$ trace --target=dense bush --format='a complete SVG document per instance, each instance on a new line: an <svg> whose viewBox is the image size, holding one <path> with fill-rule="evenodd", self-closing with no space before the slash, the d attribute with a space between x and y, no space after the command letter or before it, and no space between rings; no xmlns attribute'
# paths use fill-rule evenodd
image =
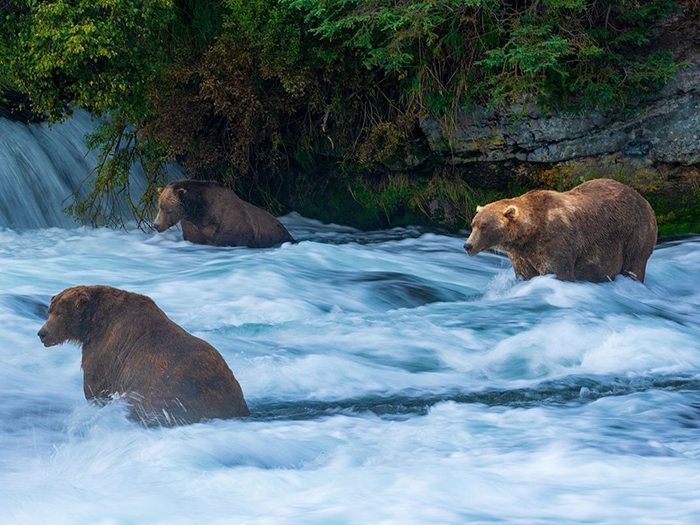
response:
<svg viewBox="0 0 700 525"><path fill-rule="evenodd" d="M294 173L306 173L321 185L331 172L344 177L351 190L369 174L405 167L407 158L419 158L420 140L416 117L430 113L450 127L455 110L477 104L504 105L534 102L543 108L623 107L658 92L678 68L669 52L649 52L658 22L679 9L678 2L667 0L247 0L0 0L0 84L29 94L34 110L58 121L77 106L107 117L91 144L102 149L102 160L89 197L71 211L109 222L112 198L125 188L129 163L141 159L153 184L143 202L134 204L134 212L142 218L163 162L173 158L182 161L193 176L217 178L274 207Z"/></svg>

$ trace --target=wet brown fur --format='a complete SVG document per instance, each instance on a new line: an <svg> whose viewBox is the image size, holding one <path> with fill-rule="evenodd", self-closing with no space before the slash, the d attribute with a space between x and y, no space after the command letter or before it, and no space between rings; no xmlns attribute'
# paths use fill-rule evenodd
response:
<svg viewBox="0 0 700 525"><path fill-rule="evenodd" d="M597 179L586 182L567 192L535 190L516 198L497 201L478 209L472 224L472 232L464 247L472 255L493 247L503 249L511 259L516 275L527 280L538 275L555 274L558 279L569 281L579 280L601 282L622 274L643 282L645 277L646 264L654 249L657 237L657 222L651 206L634 189L609 179Z"/></svg>
<svg viewBox="0 0 700 525"><path fill-rule="evenodd" d="M171 183L162 190L159 199L159 212L154 226L161 233L179 222L182 226L184 239L194 243L219 246L245 246L253 248L267 248L286 242L293 242L293 238L279 220L266 211L242 200L231 190L215 182L205 181L180 180Z"/></svg>
<svg viewBox="0 0 700 525"><path fill-rule="evenodd" d="M149 297L105 286L78 286L64 290L51 300L48 320L39 333L45 347L72 341L82 345L82 367L84 374L84 392L86 399L103 404L116 394L123 396L129 404L131 418L147 425L171 425L196 422L206 419L218 418L222 419L247 416L249 412L239 384L219 352L206 342L191 335L169 319Z"/></svg>

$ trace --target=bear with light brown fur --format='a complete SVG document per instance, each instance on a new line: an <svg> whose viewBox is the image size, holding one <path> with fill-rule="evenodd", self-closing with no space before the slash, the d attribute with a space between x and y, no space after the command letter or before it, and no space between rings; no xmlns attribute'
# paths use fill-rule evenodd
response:
<svg viewBox="0 0 700 525"><path fill-rule="evenodd" d="M154 225L158 232L163 232L180 222L182 226L184 239L194 243L218 246L244 246L254 248L266 248L275 246L285 242L293 242L293 238L279 220L266 211L240 199L233 191L215 182L207 181L179 180L171 183L161 190L158 203L159 209Z"/></svg>
<svg viewBox="0 0 700 525"><path fill-rule="evenodd" d="M105 286L78 286L65 290L52 298L48 311L48 319L38 334L44 345L48 347L71 341L82 346L82 367L84 375L84 393L86 398L103 405L116 395L124 398L130 406L130 417L144 424L169 426L216 418L224 419L247 416L249 412L240 386L219 352L206 342L188 333L172 321L148 297Z"/></svg>
<svg viewBox="0 0 700 525"><path fill-rule="evenodd" d="M620 274L644 282L647 261L653 252L657 237L657 224L653 210L644 198L632 188L610 179L597 179L586 182L567 192L535 190L516 198L500 200L478 208L472 223L472 231L463 248L472 256L484 250L495 247L504 250L510 258L516 275L527 280L539 275L554 274L559 280L572 281L576 280L604 282Z"/></svg>

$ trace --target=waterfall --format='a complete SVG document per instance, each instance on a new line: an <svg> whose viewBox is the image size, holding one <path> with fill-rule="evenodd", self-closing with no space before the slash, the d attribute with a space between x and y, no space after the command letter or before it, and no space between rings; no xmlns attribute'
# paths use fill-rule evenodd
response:
<svg viewBox="0 0 700 525"><path fill-rule="evenodd" d="M70 119L62 123L50 125L46 123L27 124L0 118L0 228L31 229L54 227L68 228L78 226L77 222L62 211L71 202L71 196L96 166L98 154L94 151L88 151L84 136L95 128L96 122L89 112L77 110ZM145 181L142 168L137 165L132 168L132 198L138 199L145 189ZM179 167L169 167L171 178L184 178ZM81 188L81 197L88 193L89 187Z"/></svg>

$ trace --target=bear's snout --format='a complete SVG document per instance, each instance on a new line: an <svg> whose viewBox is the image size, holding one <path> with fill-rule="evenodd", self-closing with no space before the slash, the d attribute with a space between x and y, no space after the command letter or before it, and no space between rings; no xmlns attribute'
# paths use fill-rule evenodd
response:
<svg viewBox="0 0 700 525"><path fill-rule="evenodd" d="M477 248L473 242L468 239L464 244L464 248L466 252L469 256L474 256L480 252L481 250Z"/></svg>
<svg viewBox="0 0 700 525"><path fill-rule="evenodd" d="M165 221L161 210L159 210L154 222L153 225L157 232L162 233L168 229L165 225Z"/></svg>
<svg viewBox="0 0 700 525"><path fill-rule="evenodd" d="M42 327L37 333L38 336L44 346L47 347L53 346L51 339L49 335L49 331L44 327Z"/></svg>
<svg viewBox="0 0 700 525"><path fill-rule="evenodd" d="M45 347L49 347L54 346L60 342L56 340L56 334L51 335L49 331L45 328L45 324L37 333L38 336L42 343Z"/></svg>

